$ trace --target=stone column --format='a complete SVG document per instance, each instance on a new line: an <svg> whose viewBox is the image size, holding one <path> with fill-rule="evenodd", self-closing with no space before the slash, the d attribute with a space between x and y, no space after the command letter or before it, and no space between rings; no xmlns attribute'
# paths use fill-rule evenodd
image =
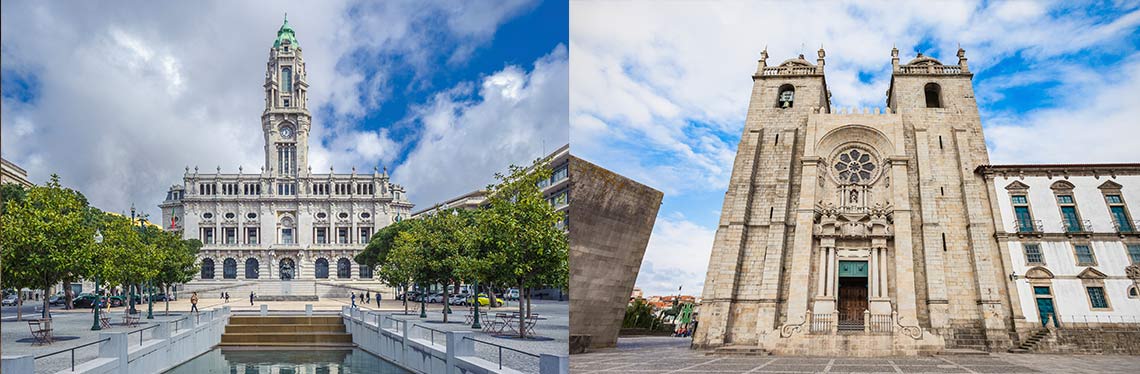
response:
<svg viewBox="0 0 1140 374"><path fill-rule="evenodd" d="M917 325L917 318L916 295L914 277L913 250L911 219L911 209L909 199L909 183L892 183L892 200L895 207L894 215L895 235L895 262L897 306L902 325ZM896 181L907 180L907 166L908 158L904 156L897 156L890 159L892 179Z"/></svg>
<svg viewBox="0 0 1140 374"><path fill-rule="evenodd" d="M879 254L878 248L871 248L870 253L870 257L868 273L870 290L869 294L871 298L875 298L879 297L879 281L878 266Z"/></svg>
<svg viewBox="0 0 1140 374"><path fill-rule="evenodd" d="M827 288L828 283L827 280L829 276L828 268L829 268L827 260L829 256L830 249L826 247L820 247L819 254L819 260L817 278L818 276L816 298L823 298L827 296Z"/></svg>

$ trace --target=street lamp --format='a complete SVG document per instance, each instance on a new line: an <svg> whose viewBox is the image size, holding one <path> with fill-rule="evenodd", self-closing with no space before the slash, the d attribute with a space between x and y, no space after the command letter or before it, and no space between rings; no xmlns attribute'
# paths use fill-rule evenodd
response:
<svg viewBox="0 0 1140 374"><path fill-rule="evenodd" d="M420 318L427 318L426 309L426 295L421 295L421 303L420 314ZM422 284L420 286L421 290L423 289Z"/></svg>
<svg viewBox="0 0 1140 374"><path fill-rule="evenodd" d="M474 311L474 321L470 328L477 329L482 329L479 308L480 304L478 298L478 281L477 279L473 281L474 290L473 288Z"/></svg>
<svg viewBox="0 0 1140 374"><path fill-rule="evenodd" d="M99 271L96 269L95 279L95 292L96 300L94 310L94 318L91 330L94 331L101 330L99 314L100 310L99 305L98 305L101 300L100 288ZM100 230L98 228L93 238L97 246L103 242L103 237Z"/></svg>

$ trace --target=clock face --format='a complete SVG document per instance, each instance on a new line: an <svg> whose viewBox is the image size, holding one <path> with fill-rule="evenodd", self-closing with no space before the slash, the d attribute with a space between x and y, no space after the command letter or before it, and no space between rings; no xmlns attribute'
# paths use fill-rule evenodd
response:
<svg viewBox="0 0 1140 374"><path fill-rule="evenodd" d="M281 135L285 138L291 138L293 135L293 131L291 127L285 127L281 129Z"/></svg>

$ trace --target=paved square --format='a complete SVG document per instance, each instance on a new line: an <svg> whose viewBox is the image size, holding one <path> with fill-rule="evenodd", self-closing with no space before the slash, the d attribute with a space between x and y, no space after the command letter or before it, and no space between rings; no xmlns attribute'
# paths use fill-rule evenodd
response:
<svg viewBox="0 0 1140 374"><path fill-rule="evenodd" d="M1087 356L1031 354L995 354L987 356L933 356L864 358L842 357L799 357L777 356L756 357L706 356L704 351L690 350L690 339L662 337L640 337L636 338L620 338L617 348L570 356L571 374L626 373L727 373L741 374L750 373L1135 373L1140 372L1140 356Z"/></svg>

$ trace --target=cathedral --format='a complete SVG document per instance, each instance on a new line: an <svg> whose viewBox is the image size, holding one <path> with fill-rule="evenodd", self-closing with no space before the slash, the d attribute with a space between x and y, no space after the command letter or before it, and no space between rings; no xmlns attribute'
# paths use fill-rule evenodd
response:
<svg viewBox="0 0 1140 374"><path fill-rule="evenodd" d="M375 231L391 223L409 217L412 206L403 187L392 183L387 172L375 169L359 173L354 167L350 173L314 173L309 163L309 143L312 118L307 104L308 82L302 48L286 19L269 52L264 85L265 100L261 123L264 140L265 164L260 170L248 171L239 166L236 173L204 173L195 168L186 168L182 185L172 186L161 206L163 223L168 230L181 230L186 239L199 239L204 245L199 255L202 272L186 287L191 290L247 289L266 296L314 296L329 288L314 285L343 284L364 289L380 289L379 283L372 280L372 269L355 264L352 257L364 248Z"/></svg>
<svg viewBox="0 0 1140 374"><path fill-rule="evenodd" d="M769 67L765 50L754 75L751 98L712 250L694 348L757 347L776 354L880 356L934 353L954 348L990 351L1042 346L1066 347L1065 336L1048 338L1047 333L1059 328L1089 331L1140 317L1136 285L1140 280L1140 239L1125 202L1140 198L1140 164L1065 165L990 165L965 50L958 49L956 63L947 64L922 54L903 64L896 48L891 53L892 74L884 108L842 109L832 108L825 73L825 52L821 48L814 63L800 56Z"/></svg>

